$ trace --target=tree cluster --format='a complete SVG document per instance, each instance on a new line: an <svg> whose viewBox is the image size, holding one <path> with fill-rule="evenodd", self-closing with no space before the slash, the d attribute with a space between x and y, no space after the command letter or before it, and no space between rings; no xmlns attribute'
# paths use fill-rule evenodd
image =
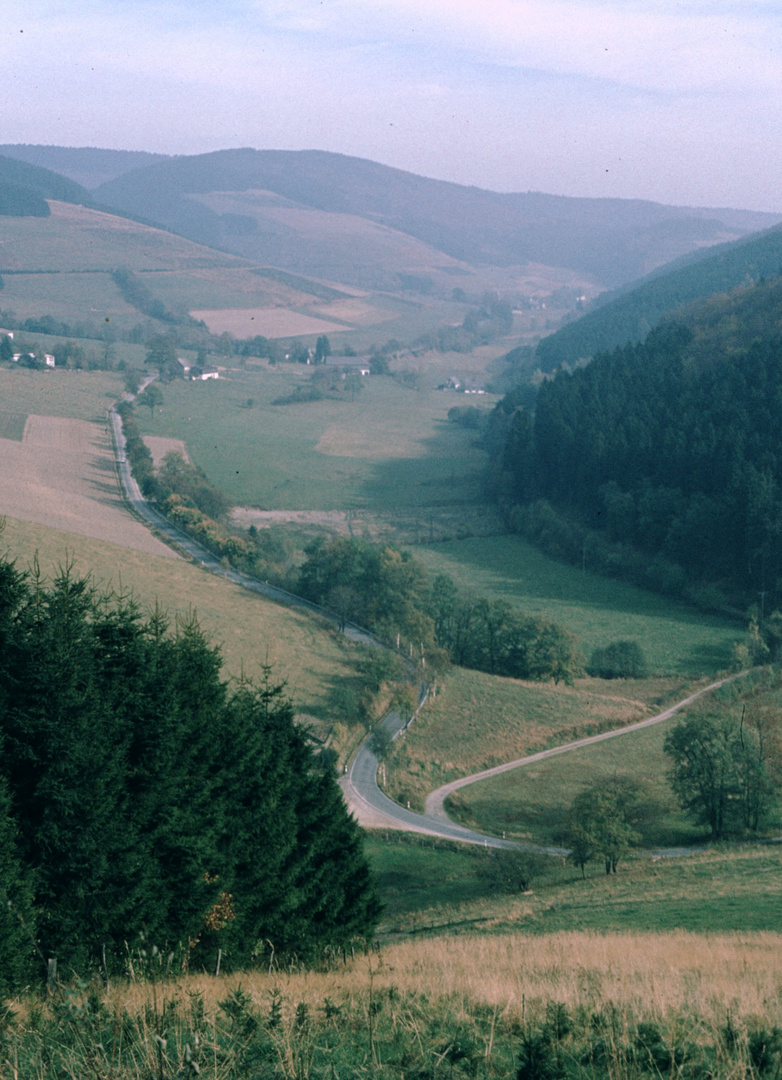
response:
<svg viewBox="0 0 782 1080"><path fill-rule="evenodd" d="M418 654L420 646L450 658L454 663L501 675L534 680L571 681L584 670L575 636L554 622L538 616L524 616L505 601L478 598L462 593L448 575L438 575L431 579L424 568L407 552L354 539L342 538L329 541L319 538L306 548L306 558L300 570L297 589L305 597L335 612L344 622L349 620L364 625L391 643L398 639Z"/></svg>
<svg viewBox="0 0 782 1080"><path fill-rule="evenodd" d="M648 674L648 666L642 649L638 641L620 640L594 650L587 667L588 674L598 678L608 679L621 678L645 678Z"/></svg>
<svg viewBox="0 0 782 1080"><path fill-rule="evenodd" d="M641 838L637 827L640 817L639 795L636 788L628 779L616 777L594 784L577 795L572 804L567 839L571 848L570 858L584 873L586 864L594 857L604 860L606 874L616 873L618 862Z"/></svg>
<svg viewBox="0 0 782 1080"><path fill-rule="evenodd" d="M205 326L203 323L198 323L185 313L177 314L168 309L159 298L155 298L148 286L136 273L126 268L119 268L111 271L111 277L126 302L141 313L164 323Z"/></svg>
<svg viewBox="0 0 782 1080"><path fill-rule="evenodd" d="M221 658L192 618L170 625L160 611L144 617L129 597L106 598L64 569L51 584L19 573L8 560L0 562L0 728L3 752L0 773L0 957L0 983L9 990L50 956L82 973L106 954L110 966L143 933L152 944L179 951L192 964L213 964L217 947L234 967L251 961L258 944L268 939L279 952L308 956L372 931L378 911L357 828L345 808L333 774L319 764L302 732L294 724L292 706L268 675L258 687L244 682L232 690L220 677Z"/></svg>
<svg viewBox="0 0 782 1080"><path fill-rule="evenodd" d="M762 826L775 802L774 768L769 753L769 743L775 738L768 716L753 710L743 710L740 718L728 715L695 715L680 722L666 737L665 750L671 760L670 781L682 807L697 823L708 827L713 839L721 839L731 833L754 833Z"/></svg>

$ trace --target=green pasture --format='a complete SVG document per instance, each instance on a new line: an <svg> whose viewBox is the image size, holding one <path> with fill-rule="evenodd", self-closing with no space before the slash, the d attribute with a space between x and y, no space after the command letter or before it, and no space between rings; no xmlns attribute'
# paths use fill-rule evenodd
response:
<svg viewBox="0 0 782 1080"><path fill-rule="evenodd" d="M254 274L246 267L240 265L235 267L229 266L194 272L180 269L156 272L141 272L137 275L154 297L173 310L255 307L284 303L290 293L300 304L303 297L292 290Z"/></svg>
<svg viewBox="0 0 782 1080"><path fill-rule="evenodd" d="M139 313L125 302L114 282L107 273L72 273L54 272L4 275L5 287L2 294L3 306L14 311L18 318L33 318L48 315L66 322L90 321L103 322L107 317L117 325L132 325L140 319Z"/></svg>
<svg viewBox="0 0 782 1080"><path fill-rule="evenodd" d="M631 778L641 786L649 809L643 828L643 844L650 847L671 846L694 843L703 838L704 831L693 826L682 816L667 780L668 760L663 749L665 735L681 718L675 717L654 726L513 770L492 779L473 784L456 792L449 802L455 819L473 824L477 828L499 834L505 831L508 837L530 842L563 845L569 808L574 797L584 788L619 776Z"/></svg>
<svg viewBox="0 0 782 1080"><path fill-rule="evenodd" d="M159 605L175 625L177 614L195 613L203 630L220 649L224 662L226 676L256 678L267 661L272 666L274 678L286 681L292 698L298 710L325 717L325 700L334 681L351 674L355 648L318 618L278 605L207 572L186 561L148 555L121 546L8 518L0 539L0 552L8 552L21 570L29 568L36 556L44 576L51 577L60 567L71 563L76 574L90 575L102 591L131 592L145 612Z"/></svg>
<svg viewBox="0 0 782 1080"><path fill-rule="evenodd" d="M121 373L98 371L52 369L32 370L11 363L0 366L0 410L26 416L30 414L64 417L85 420L103 420L110 405L122 394L123 384Z"/></svg>
<svg viewBox="0 0 782 1080"><path fill-rule="evenodd" d="M744 628L736 622L704 614L672 599L550 559L517 536L503 536L450 541L433 545L415 547L414 554L433 573L448 573L464 590L507 600L529 615L545 615L576 633L587 661L594 649L625 638L639 641L652 672L663 675L708 675L730 666L732 645L743 636Z"/></svg>
<svg viewBox="0 0 782 1080"><path fill-rule="evenodd" d="M388 760L388 794L421 810L426 793L452 780L582 736L594 734L640 720L686 694L686 683L681 679L640 683L621 681L614 683L584 679L572 688L547 683L530 683L455 667L440 678L437 693L421 711L402 739L394 744Z"/></svg>
<svg viewBox="0 0 782 1080"><path fill-rule="evenodd" d="M256 365L231 370L229 378L200 383L175 382L163 388L164 405L152 415L140 408L137 415L144 434L173 437L183 440L193 461L236 503L264 508L315 510L359 508L391 510L395 507L450 505L480 501L485 454L472 446L473 435L446 421L450 401L441 393L409 391L387 377L367 376L355 400L326 400L277 406L270 404L275 398L287 395L310 376L310 371L288 365L277 369Z"/></svg>
<svg viewBox="0 0 782 1080"><path fill-rule="evenodd" d="M492 879L489 852L481 848L379 832L369 832L364 846L373 868L385 910L380 937L414 934L526 931L532 933L587 930L599 932L685 930L708 933L777 930L782 923L782 850L762 843L753 847L701 851L679 857L653 858L640 854L620 862L617 874L607 878L598 864L588 864L584 881L579 870L555 857L544 858L532 878L530 895L507 895L498 890Z"/></svg>

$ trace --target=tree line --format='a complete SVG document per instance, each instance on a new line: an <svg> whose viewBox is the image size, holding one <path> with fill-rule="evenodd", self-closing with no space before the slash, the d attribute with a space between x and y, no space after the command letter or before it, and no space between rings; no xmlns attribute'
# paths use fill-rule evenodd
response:
<svg viewBox="0 0 782 1080"><path fill-rule="evenodd" d="M390 545L379 545L353 538L317 539L308 546L294 588L304 597L335 612L343 622L352 621L370 629L390 643L402 646L418 659L423 649L433 665L445 661L501 675L525 679L563 681L568 683L583 672L583 662L576 638L569 631L544 617L524 615L506 601L475 597L460 590L448 575L431 576L413 556Z"/></svg>
<svg viewBox="0 0 782 1080"><path fill-rule="evenodd" d="M20 572L6 559L0 561L0 885L0 985L6 992L43 973L48 957L82 974L98 965L118 968L127 945L145 939L192 966L213 965L218 947L229 967L250 964L261 947L306 958L373 932L379 910L356 824L348 815L332 771L315 756L305 734L294 724L293 707L268 671L258 686L245 681L231 688L220 676L221 656L192 618L170 621L158 610L144 616L130 596L104 596L64 567L51 582Z"/></svg>

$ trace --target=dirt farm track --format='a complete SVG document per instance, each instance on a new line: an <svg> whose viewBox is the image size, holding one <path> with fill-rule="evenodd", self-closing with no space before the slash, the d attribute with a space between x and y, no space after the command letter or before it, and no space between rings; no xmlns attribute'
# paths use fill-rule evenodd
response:
<svg viewBox="0 0 782 1080"><path fill-rule="evenodd" d="M29 415L25 424L22 442L0 438L0 514L26 521L118 544L149 554L177 557L172 550L156 538L130 514L122 500L115 468L113 451L106 427L93 422L55 417Z"/></svg>

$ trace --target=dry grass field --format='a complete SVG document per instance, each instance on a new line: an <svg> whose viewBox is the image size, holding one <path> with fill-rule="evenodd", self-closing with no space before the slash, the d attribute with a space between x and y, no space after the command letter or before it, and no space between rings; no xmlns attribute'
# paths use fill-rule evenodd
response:
<svg viewBox="0 0 782 1080"><path fill-rule="evenodd" d="M379 953L357 958L334 972L253 972L217 979L207 976L192 976L170 984L170 995L184 999L199 994L211 1016L237 986L267 1013L272 993L278 993L291 1013L304 1001L312 1011L323 1009L326 1000L340 1003L352 998L367 999L371 987L376 999L413 998L444 1002L455 1021L480 1005L496 1011L497 1018L532 1023L543 1021L547 1002L556 1001L571 1011L613 1009L623 1024L635 1019L666 1023L686 1015L697 1017L702 1029L722 1027L729 1015L737 1026L762 1016L769 1026L782 1024L782 936L775 933L706 935L678 932L625 935L565 932L536 937L517 933L498 936L465 935L412 940L384 947ZM145 1008L149 987L133 983L119 986L111 993L112 1011L125 1006L132 1014Z"/></svg>
<svg viewBox="0 0 782 1080"><path fill-rule="evenodd" d="M266 662L272 666L274 678L287 680L291 697L300 712L323 714L323 701L334 678L350 674L355 649L318 620L299 611L284 608L181 559L166 557L172 553L161 544L163 556L152 553L8 517L0 539L0 550L16 558L18 569L28 569L36 556L44 576L50 577L68 562L78 575L90 575L101 590L131 591L144 611L159 605L173 622L177 614L195 613L204 632L221 648L226 676L238 678L243 673L255 679Z"/></svg>
<svg viewBox="0 0 782 1080"><path fill-rule="evenodd" d="M248 307L241 308L203 309L191 310L190 314L194 319L204 321L212 334L229 333L238 339L249 338L259 335L274 339L297 336L349 331L351 327L304 314L282 307Z"/></svg>
<svg viewBox="0 0 782 1080"><path fill-rule="evenodd" d="M120 494L113 453L106 428L98 423L72 418L28 415L22 441L0 439L0 514L80 535L113 542L136 551L168 559L177 558L172 550L156 538L128 512Z"/></svg>

